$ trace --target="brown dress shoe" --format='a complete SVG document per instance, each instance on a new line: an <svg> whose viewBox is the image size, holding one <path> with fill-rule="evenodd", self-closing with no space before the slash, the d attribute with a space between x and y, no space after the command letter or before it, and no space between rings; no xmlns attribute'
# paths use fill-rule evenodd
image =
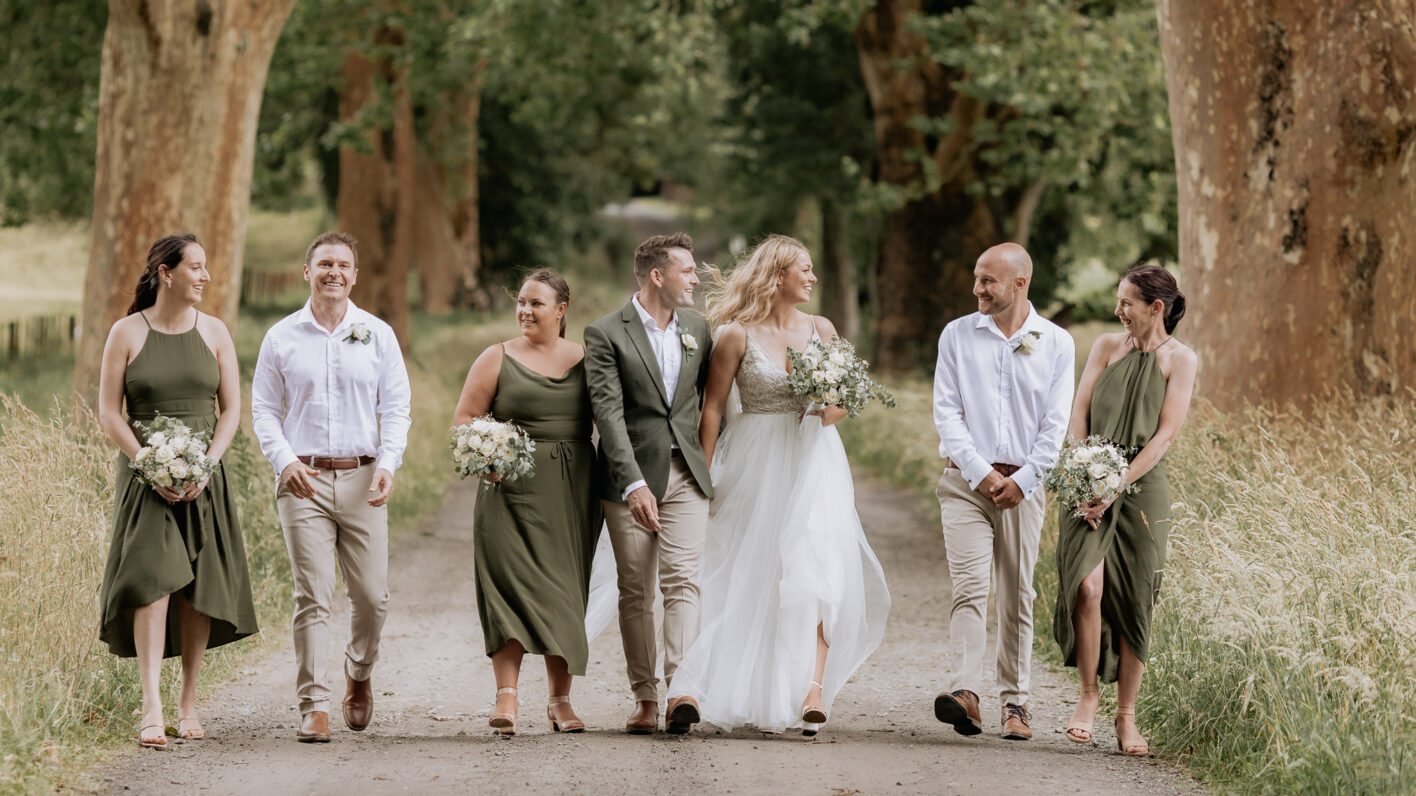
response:
<svg viewBox="0 0 1416 796"><path fill-rule="evenodd" d="M330 743L331 737L328 722L328 713L324 711L311 711L303 716L297 733L297 740L304 743Z"/></svg>
<svg viewBox="0 0 1416 796"><path fill-rule="evenodd" d="M700 713L697 703L692 697L684 696L669 701L667 708L666 731L671 734L687 734L693 724L701 720Z"/></svg>
<svg viewBox="0 0 1416 796"><path fill-rule="evenodd" d="M342 704L344 721L347 728L353 731L364 731L371 721L373 708L373 698L371 682L371 678L361 681L355 680L346 674L346 693Z"/></svg>
<svg viewBox="0 0 1416 796"><path fill-rule="evenodd" d="M634 712L626 722L626 732L632 734L652 734L658 730L658 714L657 701L638 701Z"/></svg>
<svg viewBox="0 0 1416 796"><path fill-rule="evenodd" d="M1003 706L1002 727L1002 738L1010 740L1031 740L1032 732L1029 726L1030 714L1026 707L1009 703Z"/></svg>
<svg viewBox="0 0 1416 796"><path fill-rule="evenodd" d="M954 727L955 731L962 735L969 736L980 734L982 725L977 693L966 690L957 690L951 693L943 691L935 697L934 710L937 719Z"/></svg>

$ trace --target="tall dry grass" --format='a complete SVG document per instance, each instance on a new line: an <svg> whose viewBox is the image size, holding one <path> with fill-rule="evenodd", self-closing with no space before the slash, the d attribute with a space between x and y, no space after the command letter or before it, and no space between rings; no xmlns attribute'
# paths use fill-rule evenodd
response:
<svg viewBox="0 0 1416 796"><path fill-rule="evenodd" d="M1308 415L1258 410L1229 417L1198 402L1168 459L1174 504L1170 551L1138 717L1157 752L1187 762L1195 773L1218 788L1240 792L1405 793L1416 791L1416 513L1416 393L1396 399L1366 402L1339 396ZM929 382L915 380L890 384L901 403L895 411L875 407L841 426L853 463L917 492L931 508L940 466L930 410ZM1056 507L1049 507L1036 579L1036 644L1042 659L1060 662L1048 628L1056 595Z"/></svg>

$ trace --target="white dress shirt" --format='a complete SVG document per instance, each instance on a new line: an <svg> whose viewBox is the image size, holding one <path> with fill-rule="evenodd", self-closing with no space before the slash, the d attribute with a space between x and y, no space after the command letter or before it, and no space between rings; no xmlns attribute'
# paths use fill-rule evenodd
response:
<svg viewBox="0 0 1416 796"><path fill-rule="evenodd" d="M668 404L672 406L681 369L683 356L682 343L678 333L677 314L673 313L666 327L660 331L654 317L641 305L636 292L631 301L643 324L655 356L665 388ZM622 497L627 500L630 493L647 484L643 478L626 487ZM677 443L671 443L671 448L677 448Z"/></svg>
<svg viewBox="0 0 1416 796"><path fill-rule="evenodd" d="M308 303L299 311L277 322L266 334L259 353L252 384L253 429L277 476L299 456L376 457L378 468L394 472L400 467L410 424L411 388L397 338L387 323L349 302L343 319L332 333L318 324ZM371 334L368 344L348 339L357 326Z"/></svg>
<svg viewBox="0 0 1416 796"><path fill-rule="evenodd" d="M1015 465L1020 468L1012 477L1026 498L1038 487L1046 469L1056 461L1069 420L1074 390L1075 345L1069 333L1038 315L1029 302L1027 318L1015 334L1005 337L991 316L975 313L949 323L940 336L933 394L934 421L941 440L940 454L956 464L972 489L976 489L996 463ZM1027 337L1032 353L1015 350Z"/></svg>

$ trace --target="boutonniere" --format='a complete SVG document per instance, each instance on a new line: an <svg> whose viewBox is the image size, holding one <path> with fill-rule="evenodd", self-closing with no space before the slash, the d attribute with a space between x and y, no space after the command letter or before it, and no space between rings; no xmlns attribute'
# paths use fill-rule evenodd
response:
<svg viewBox="0 0 1416 796"><path fill-rule="evenodd" d="M363 323L355 323L352 327L348 336L342 339L346 342L356 342L368 345L371 341L371 332Z"/></svg>
<svg viewBox="0 0 1416 796"><path fill-rule="evenodd" d="M698 344L694 336L686 332L681 334L681 340L684 350L690 353L695 353L698 349Z"/></svg>
<svg viewBox="0 0 1416 796"><path fill-rule="evenodd" d="M1020 353L1024 355L1030 355L1034 353L1038 341L1041 337L1041 333L1037 331L1030 331L1021 337L1013 349L1013 353Z"/></svg>

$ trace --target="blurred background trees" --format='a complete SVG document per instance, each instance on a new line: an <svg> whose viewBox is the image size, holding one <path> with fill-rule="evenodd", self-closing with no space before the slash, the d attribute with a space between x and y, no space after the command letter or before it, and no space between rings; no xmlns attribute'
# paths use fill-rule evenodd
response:
<svg viewBox="0 0 1416 796"><path fill-rule="evenodd" d="M1321 49L1299 17L1256 5L1232 33L1234 53L1205 73L1216 7L1199 0L824 0L619 0L605 3L493 0L300 0L275 45L252 148L251 202L269 212L318 212L318 225L344 228L362 241L358 300L405 332L409 311L438 313L494 307L522 269L548 265L627 287L629 250L647 223L685 227L705 243L700 258L722 267L767 231L805 238L823 278L819 308L892 372L928 368L939 328L972 309L971 268L980 250L1003 239L1023 242L1038 263L1032 297L1040 311L1063 322L1109 317L1116 275L1139 260L1180 266L1183 284L1201 292L1192 331L1207 360L1229 362L1223 341L1258 328L1281 332L1282 313L1242 318L1217 299L1212 286L1267 256L1286 263L1294 250L1278 232L1314 228L1318 185L1336 213L1345 190L1370 198L1371 219L1323 225L1324 245L1307 242L1298 269L1351 260L1320 280L1331 289L1348 275L1373 289L1333 310L1342 340L1334 355L1365 364L1303 375L1377 392L1396 390L1416 353L1392 342L1391 323L1410 321L1410 303L1380 304L1399 275L1384 264L1406 250L1391 229L1412 197L1408 169L1412 30L1410 0L1363 0L1352 14L1328 9L1319 27L1340 30L1344 47ZM120 0L60 0L43 6L0 0L10 46L0 87L6 135L0 138L0 217L9 225L36 218L93 217L102 278L126 291L107 263L134 259L98 236L112 217L94 198L94 158L104 111L97 37L122 21ZM1352 132L1335 171L1318 143L1282 149L1274 182L1254 180L1254 129L1277 153L1296 117L1295 72L1351 76L1355 84L1335 83L1316 119ZM155 151L138 135L118 160L170 157L187 171L219 176L213 157ZM116 298L86 299L83 329L105 329ZM213 89L149 112L153 117L224 99ZM188 210L171 221L210 238L219 231ZM1288 395L1297 383L1274 376L1254 399ZM1215 259L1209 232L1221 217L1229 260ZM136 63L113 61L103 81L129 80ZM232 249L213 262L239 278L242 252ZM243 204L246 190L226 180L230 204ZM1190 157L1178 186L1173 152ZM1386 326L1359 319L1380 305ZM1304 316L1318 305L1298 300L1289 313ZM1272 278L1292 283L1296 274L1273 265ZM1253 357L1225 369L1230 383Z"/></svg>

